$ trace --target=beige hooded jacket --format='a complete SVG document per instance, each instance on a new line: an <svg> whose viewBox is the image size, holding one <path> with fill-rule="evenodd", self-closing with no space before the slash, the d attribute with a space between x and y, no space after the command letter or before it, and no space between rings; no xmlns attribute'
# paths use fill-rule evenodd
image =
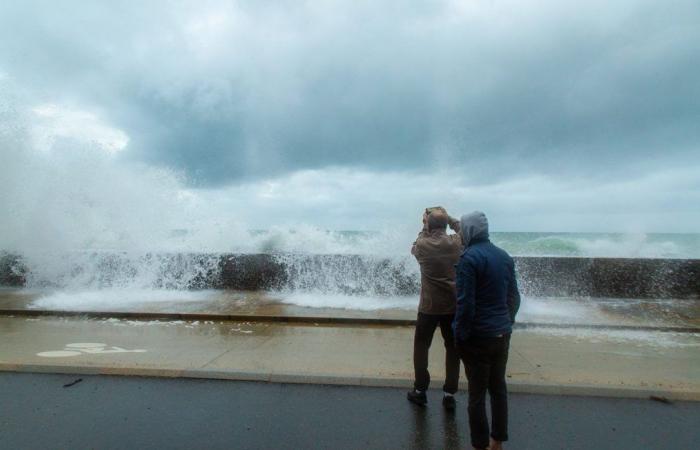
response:
<svg viewBox="0 0 700 450"><path fill-rule="evenodd" d="M411 252L416 258L420 266L421 278L421 284L419 312L432 315L443 314L454 314L456 307L455 267L463 249L461 234L448 235L444 230L429 230L425 226L413 244ZM459 221L450 218L449 227L456 232L460 230Z"/></svg>

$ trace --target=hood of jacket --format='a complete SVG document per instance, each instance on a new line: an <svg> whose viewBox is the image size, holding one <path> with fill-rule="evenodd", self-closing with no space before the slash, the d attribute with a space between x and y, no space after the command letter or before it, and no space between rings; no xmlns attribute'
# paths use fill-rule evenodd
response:
<svg viewBox="0 0 700 450"><path fill-rule="evenodd" d="M472 241L479 240L484 240L489 238L488 221L484 213L480 211L475 211L471 213L463 215L460 220L460 226L462 237L465 247L469 245Z"/></svg>

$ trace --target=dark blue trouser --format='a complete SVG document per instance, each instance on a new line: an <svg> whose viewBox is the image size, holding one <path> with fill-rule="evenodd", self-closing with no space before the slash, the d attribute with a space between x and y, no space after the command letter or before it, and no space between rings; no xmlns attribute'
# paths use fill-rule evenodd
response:
<svg viewBox="0 0 700 450"><path fill-rule="evenodd" d="M430 375L428 369L428 359L429 351L436 328L440 326L446 352L446 378L443 387L443 391L452 394L456 393L458 389L460 362L454 343L452 323L455 314L439 315L434 315L418 313L414 342L414 359L415 379L414 388L423 391L427 390L430 383Z"/></svg>
<svg viewBox="0 0 700 450"><path fill-rule="evenodd" d="M507 441L508 418L506 372L510 338L510 333L500 337L486 338L472 337L464 342L460 342L458 348L460 356L464 364L468 382L468 411L472 446L481 449L487 448L489 444L489 436L498 441ZM489 425L486 412L485 397L488 390L491 404L491 432L489 435Z"/></svg>

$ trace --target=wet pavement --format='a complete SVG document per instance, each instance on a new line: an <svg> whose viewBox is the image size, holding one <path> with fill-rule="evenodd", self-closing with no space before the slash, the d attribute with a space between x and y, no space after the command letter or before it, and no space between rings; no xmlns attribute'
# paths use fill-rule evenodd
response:
<svg viewBox="0 0 700 450"><path fill-rule="evenodd" d="M372 310L318 307L306 307L284 302L285 298L284 294L244 291L222 290L188 291L117 290L72 292L31 289L0 288L0 309L27 309L62 310L173 313L193 313L225 316L229 315L311 317L328 317L409 320L415 319L416 314L414 310L395 308ZM84 301L76 301L82 294ZM132 301L129 296L136 297Z"/></svg>
<svg viewBox="0 0 700 450"><path fill-rule="evenodd" d="M412 379L413 310L398 308L371 310L301 306L287 303L284 294L235 291L102 290L77 292L19 289L0 289L0 370L95 373L380 386L409 386ZM646 397L654 393L678 399L700 399L700 302L691 300L656 300L564 298L524 298L518 320L519 326L514 333L508 369L509 382L515 392ZM441 339L436 336L431 354L432 379L439 379L445 371ZM103 311L103 317L26 316L64 310L83 313ZM175 317L144 317L148 314L175 314ZM116 318L118 311L134 315L128 318Z"/></svg>
<svg viewBox="0 0 700 450"><path fill-rule="evenodd" d="M224 449L235 448L258 449L447 449L468 448L469 440L465 394L459 393L456 413L447 413L441 408L439 391L429 392L429 405L425 408L416 407L405 400L403 389L335 386L322 386L200 380L124 377L0 373L0 434L4 448L30 449L63 448L77 449L190 448ZM668 404L647 400L510 394L510 440L506 448L522 450L634 449L695 448L700 440L700 403L675 402ZM69 387L63 387L77 380L81 381Z"/></svg>
<svg viewBox="0 0 700 450"><path fill-rule="evenodd" d="M0 309L63 311L90 311L144 313L202 314L216 316L244 316L334 318L355 319L382 319L404 321L415 320L417 298L373 299L374 304L383 302L404 304L409 306L375 309L361 309L369 299L347 296L323 301L323 294L309 294L300 298L298 294L222 290L190 291L144 290L61 291L0 288ZM678 328L700 328L700 301L675 299L607 299L563 297L523 298L518 318L519 324L582 325ZM290 302L311 303L315 299L319 306L335 302L347 305L343 308L301 306Z"/></svg>
<svg viewBox="0 0 700 450"><path fill-rule="evenodd" d="M410 386L412 379L412 358L413 328L408 326L331 325L322 323L206 321L151 321L41 317L0 317L0 370L31 372L61 372L167 376L309 383L381 386ZM700 399L700 333L686 333L558 329L516 330L512 338L507 377L514 392L647 397L656 394L678 399ZM440 337L435 337L430 357L431 378L438 381L444 374L444 353Z"/></svg>

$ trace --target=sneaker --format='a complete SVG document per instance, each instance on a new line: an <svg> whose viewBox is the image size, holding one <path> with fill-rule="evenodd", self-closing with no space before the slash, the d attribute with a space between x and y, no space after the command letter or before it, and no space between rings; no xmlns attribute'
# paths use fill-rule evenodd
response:
<svg viewBox="0 0 700 450"><path fill-rule="evenodd" d="M418 391L414 389L414 390L408 392L407 395L407 399L413 403L421 406L425 406L427 403L427 397L425 391L421 392Z"/></svg>
<svg viewBox="0 0 700 450"><path fill-rule="evenodd" d="M451 411L456 409L456 401L453 395L445 395L443 398L442 403L444 408Z"/></svg>

